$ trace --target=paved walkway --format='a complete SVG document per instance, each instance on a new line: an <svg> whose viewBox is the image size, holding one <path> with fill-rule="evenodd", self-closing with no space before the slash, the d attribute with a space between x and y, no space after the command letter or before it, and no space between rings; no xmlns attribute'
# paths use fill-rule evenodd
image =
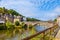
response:
<svg viewBox="0 0 60 40"><path fill-rule="evenodd" d="M55 38L55 40L60 40L60 28Z"/></svg>

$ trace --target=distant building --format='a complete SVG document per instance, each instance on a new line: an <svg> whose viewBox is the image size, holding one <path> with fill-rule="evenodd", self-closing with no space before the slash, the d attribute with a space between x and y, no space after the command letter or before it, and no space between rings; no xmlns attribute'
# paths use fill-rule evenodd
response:
<svg viewBox="0 0 60 40"><path fill-rule="evenodd" d="M4 14L4 16L1 12L0 15L0 20L4 21L5 23L7 20L13 23L16 21L20 21L18 22L23 21L23 17L21 16L17 16L9 14Z"/></svg>
<svg viewBox="0 0 60 40"><path fill-rule="evenodd" d="M14 16L10 14L5 14L4 17L6 21L9 20L7 21L13 22L14 20Z"/></svg>
<svg viewBox="0 0 60 40"><path fill-rule="evenodd" d="M14 14L14 22L19 21L19 22L23 21L23 17L21 16L15 16Z"/></svg>

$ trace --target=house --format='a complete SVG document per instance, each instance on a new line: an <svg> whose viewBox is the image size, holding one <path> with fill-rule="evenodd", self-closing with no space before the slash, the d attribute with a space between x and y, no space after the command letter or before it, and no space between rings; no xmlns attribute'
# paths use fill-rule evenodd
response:
<svg viewBox="0 0 60 40"><path fill-rule="evenodd" d="M15 16L14 14L14 22L19 21L19 22L23 21L23 17L21 16Z"/></svg>
<svg viewBox="0 0 60 40"><path fill-rule="evenodd" d="M4 17L6 21L8 21L13 22L14 20L14 16L13 16L10 14L4 14Z"/></svg>
<svg viewBox="0 0 60 40"><path fill-rule="evenodd" d="M7 14L7 13L3 15L4 14L0 13L0 20L3 20L4 22L9 21L13 23L17 21L20 21L18 22L23 21L23 17L21 16L17 16L9 14Z"/></svg>

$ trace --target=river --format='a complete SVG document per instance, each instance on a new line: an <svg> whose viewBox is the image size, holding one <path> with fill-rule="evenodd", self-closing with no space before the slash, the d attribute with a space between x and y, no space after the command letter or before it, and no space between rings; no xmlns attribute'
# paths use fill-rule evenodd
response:
<svg viewBox="0 0 60 40"><path fill-rule="evenodd" d="M34 29L36 30L32 30L35 32L28 31L26 31L21 34L20 32L15 32L14 34L14 30L1 30L0 33L0 40L20 40L28 36L32 35L32 33L36 32L35 31L39 32L45 29L47 29L43 26L35 26Z"/></svg>

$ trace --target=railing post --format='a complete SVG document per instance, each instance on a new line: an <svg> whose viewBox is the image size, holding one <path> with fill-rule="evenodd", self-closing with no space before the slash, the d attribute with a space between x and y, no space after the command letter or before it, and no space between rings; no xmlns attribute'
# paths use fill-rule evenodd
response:
<svg viewBox="0 0 60 40"><path fill-rule="evenodd" d="M44 40L45 34L45 32L41 33L43 34L42 40Z"/></svg>
<svg viewBox="0 0 60 40"><path fill-rule="evenodd" d="M50 31L50 40L52 40L52 39L54 32L54 28L51 28Z"/></svg>

